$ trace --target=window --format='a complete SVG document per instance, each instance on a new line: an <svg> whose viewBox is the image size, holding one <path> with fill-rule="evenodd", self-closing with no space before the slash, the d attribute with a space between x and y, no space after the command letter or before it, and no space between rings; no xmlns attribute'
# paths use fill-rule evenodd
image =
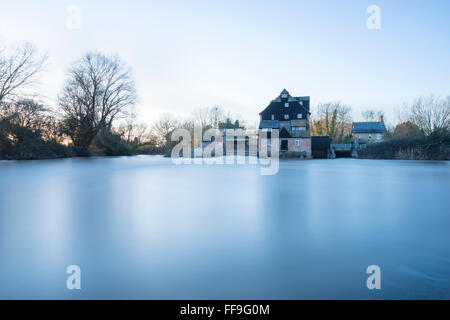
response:
<svg viewBox="0 0 450 320"><path fill-rule="evenodd" d="M302 107L303 105L303 101L301 101L299 102Z"/></svg>
<svg viewBox="0 0 450 320"><path fill-rule="evenodd" d="M270 147L271 147L272 143L271 144L271 140L267 140L267 146Z"/></svg>
<svg viewBox="0 0 450 320"><path fill-rule="evenodd" d="M306 131L306 127L294 127L296 126L292 127L292 131Z"/></svg>
<svg viewBox="0 0 450 320"><path fill-rule="evenodd" d="M301 139L296 139L295 141L295 145L298 147L301 146Z"/></svg>
<svg viewBox="0 0 450 320"><path fill-rule="evenodd" d="M271 120L274 120L274 114L271 115Z"/></svg>
<svg viewBox="0 0 450 320"><path fill-rule="evenodd" d="M281 95L281 98L288 98L288 94L285 93Z"/></svg>
<svg viewBox="0 0 450 320"><path fill-rule="evenodd" d="M289 119L289 114L285 114L284 117L284 119L287 119L285 120Z"/></svg>
<svg viewBox="0 0 450 320"><path fill-rule="evenodd" d="M302 114L297 114L297 118L300 119L302 118Z"/></svg>
<svg viewBox="0 0 450 320"><path fill-rule="evenodd" d="M287 102L284 104L285 108L288 108L289 107L289 103Z"/></svg>

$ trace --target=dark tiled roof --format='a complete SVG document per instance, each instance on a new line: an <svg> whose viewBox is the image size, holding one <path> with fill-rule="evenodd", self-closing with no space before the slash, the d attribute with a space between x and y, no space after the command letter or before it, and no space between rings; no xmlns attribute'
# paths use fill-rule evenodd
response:
<svg viewBox="0 0 450 320"><path fill-rule="evenodd" d="M353 127L352 132L355 133L382 133L386 132L386 128L384 122L353 122Z"/></svg>
<svg viewBox="0 0 450 320"><path fill-rule="evenodd" d="M272 119L272 115L274 115L275 120L284 120L284 115L289 113L289 119L297 119L297 115L300 114L302 115L302 119L306 119L310 107L310 97L294 97L290 96L288 92L284 89L280 95L276 99L272 100L270 104L260 113L262 120L268 120ZM287 98L282 98L282 94L287 94ZM285 103L289 103L289 107L285 107Z"/></svg>
<svg viewBox="0 0 450 320"><path fill-rule="evenodd" d="M280 138L292 138L292 137L288 131L285 127L283 127L280 132L279 137Z"/></svg>
<svg viewBox="0 0 450 320"><path fill-rule="evenodd" d="M274 129L279 127L279 125L278 120L261 120L260 123L259 128L262 129L266 129L270 128Z"/></svg>

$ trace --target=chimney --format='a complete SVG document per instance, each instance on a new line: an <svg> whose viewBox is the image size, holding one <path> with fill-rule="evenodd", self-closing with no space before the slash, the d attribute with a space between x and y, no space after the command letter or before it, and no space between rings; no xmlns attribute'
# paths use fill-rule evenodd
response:
<svg viewBox="0 0 450 320"><path fill-rule="evenodd" d="M383 115L380 115L379 118L379 122L384 122Z"/></svg>

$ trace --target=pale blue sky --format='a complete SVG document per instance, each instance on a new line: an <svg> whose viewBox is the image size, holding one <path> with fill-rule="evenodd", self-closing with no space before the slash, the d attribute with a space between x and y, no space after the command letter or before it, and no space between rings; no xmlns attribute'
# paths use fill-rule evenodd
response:
<svg viewBox="0 0 450 320"><path fill-rule="evenodd" d="M432 93L439 95L450 95L450 1L335 0L281 1L91 1L28 1L16 0L3 3L0 13L0 39L8 41L33 41L39 49L49 51L51 67L42 79L41 91L54 101L63 83L69 65L87 51L117 53L133 68L140 98L139 112L144 120L151 121L166 112L188 115L193 109L217 104L234 113L238 113L252 123L263 108L285 88L295 95L310 95L313 106L320 102L339 100L353 107L355 120L359 120L361 110L368 108L382 109L392 118L396 107L421 95ZM367 8L371 4L381 7L381 30L370 30L366 28ZM78 5L81 10L81 30L66 29L67 5Z"/></svg>

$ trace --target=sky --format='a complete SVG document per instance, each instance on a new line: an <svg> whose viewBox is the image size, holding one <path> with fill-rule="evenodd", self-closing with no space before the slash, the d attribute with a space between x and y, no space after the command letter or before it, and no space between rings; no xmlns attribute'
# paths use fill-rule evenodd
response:
<svg viewBox="0 0 450 320"><path fill-rule="evenodd" d="M339 101L352 107L354 120L361 120L361 111L368 109L384 110L388 119L395 121L396 109L404 103L432 93L442 96L450 95L450 0L423 1L419 0L367 0L227 1L153 1L143 0L113 1L51 0L31 1L16 0L2 3L0 13L0 42L11 43L30 41L50 56L48 71L41 76L39 91L55 105L71 64L88 51L119 55L133 70L140 101L135 110L142 122L152 122L166 112L187 118L195 109L217 105L247 120L249 124L255 123L259 113L285 88L294 96L311 96L312 109L320 102ZM367 9L371 4L380 7L381 29L369 29L366 24L369 17ZM80 29L67 28L67 22L71 16L67 8L74 5L80 9Z"/></svg>

